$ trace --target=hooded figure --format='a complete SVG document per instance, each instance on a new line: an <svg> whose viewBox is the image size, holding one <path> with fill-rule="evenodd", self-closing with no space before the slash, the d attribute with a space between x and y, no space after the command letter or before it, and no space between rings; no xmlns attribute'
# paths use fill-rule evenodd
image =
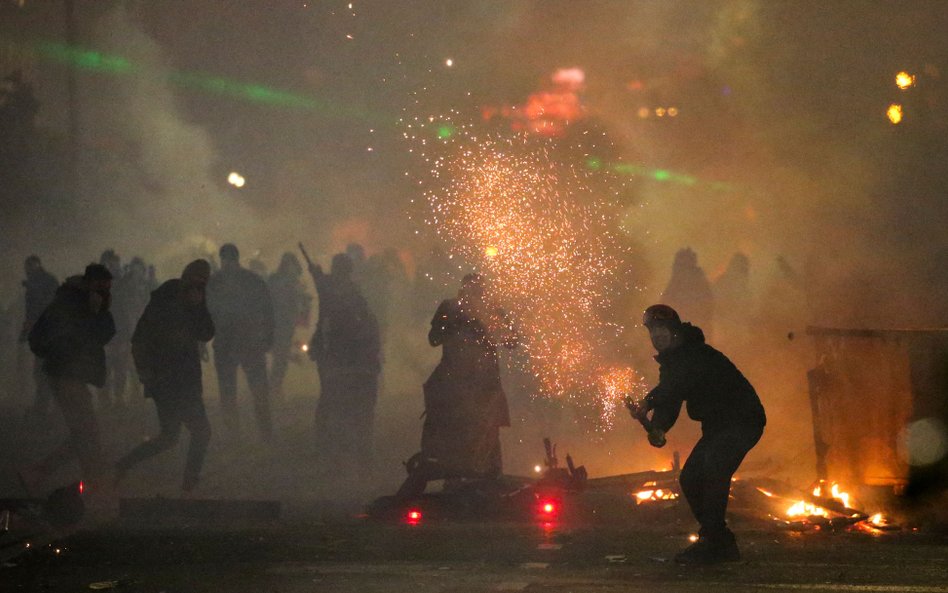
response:
<svg viewBox="0 0 948 593"><path fill-rule="evenodd" d="M642 406L630 406L632 413L648 430L649 442L658 448L665 445L665 434L676 423L683 402L690 418L701 423L702 434L681 471L680 480L681 490L701 528L697 542L676 556L676 561L683 563L705 563L738 560L740 556L733 534L727 527L725 519L731 479L745 456L761 437L766 419L759 397L750 383L726 356L706 343L701 329L689 323L682 323L676 311L666 305L655 305L646 309L644 322L658 355L654 357L660 366L659 384L647 395ZM645 416L651 410L651 418Z"/></svg>
<svg viewBox="0 0 948 593"><path fill-rule="evenodd" d="M135 329L132 339L132 352L138 375L144 386L145 396L153 400L157 409L161 432L159 436L139 445L116 464L116 477L120 479L134 465L176 445L182 424L188 428L191 438L182 489L190 492L197 484L211 432L202 397L202 374L200 345L214 338L214 326L205 301L205 292L211 270L206 260L194 260L184 270L180 279L168 280L154 291Z"/></svg>
<svg viewBox="0 0 948 593"><path fill-rule="evenodd" d="M470 274L464 278L456 299L448 299L441 303L432 319L429 340L430 346L442 348L442 359L424 385L425 417L422 433L421 451L408 462L409 476L399 490L398 497L418 496L423 492L428 481L443 478L493 478L500 475L502 468L499 429L510 425L508 402L502 386L498 358L498 347L515 348L519 339L503 310L491 309L485 296L483 280L478 274Z"/></svg>
<svg viewBox="0 0 948 593"><path fill-rule="evenodd" d="M85 480L89 482L94 497L104 493L109 486L105 485L98 425L88 385L103 387L106 377L105 346L115 334L115 323L109 310L112 275L103 265L89 264L83 276L70 277L58 290L53 301L41 315L29 333L30 348L43 362L43 370L50 382L54 400L61 410L69 433L68 438L43 460L21 472L21 478L28 486L33 485L73 458L78 458Z"/></svg>
<svg viewBox="0 0 948 593"><path fill-rule="evenodd" d="M367 470L372 462L374 411L378 395L378 376L381 371L379 325L352 277L352 261L348 255L341 253L333 257L330 274L325 274L318 264L309 267L319 296L319 319L309 347L309 357L316 362L321 389L315 415L317 447L323 470Z"/></svg>

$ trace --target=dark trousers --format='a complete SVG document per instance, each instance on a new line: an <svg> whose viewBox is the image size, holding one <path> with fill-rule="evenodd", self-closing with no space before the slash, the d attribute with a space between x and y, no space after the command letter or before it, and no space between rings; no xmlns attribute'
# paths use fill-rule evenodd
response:
<svg viewBox="0 0 948 593"><path fill-rule="evenodd" d="M701 526L700 536L710 538L720 537L728 533L725 517L732 477L747 454L761 438L763 427L752 426L732 428L711 433L705 433L695 446L682 469L679 480L682 492L693 514Z"/></svg>
<svg viewBox="0 0 948 593"><path fill-rule="evenodd" d="M160 426L160 435L139 445L117 462L116 467L121 471L127 471L137 464L162 452L176 445L183 425L190 432L190 441L184 475L185 483L195 482L200 475L211 434L211 430L203 401L199 395L191 397L158 397L154 399Z"/></svg>
<svg viewBox="0 0 948 593"><path fill-rule="evenodd" d="M317 450L324 468L342 468L348 470L369 470L372 462L374 413L378 392L378 375L373 372L348 369L332 369L320 368L320 380L322 389L315 415Z"/></svg>
<svg viewBox="0 0 948 593"><path fill-rule="evenodd" d="M238 344L221 343L215 340L214 347L214 360L217 373L224 421L229 430L236 431L239 427L237 399L237 367L243 368L253 399L254 410L259 431L265 440L272 436L272 425L269 396L269 389L265 351L260 349L249 349Z"/></svg>
<svg viewBox="0 0 948 593"><path fill-rule="evenodd" d="M31 469L45 477L63 465L74 459L78 460L83 473L82 478L94 488L103 486L103 467L99 428L92 402L92 395L86 384L79 380L67 378L49 377L52 388L53 399L61 410L69 435L57 448Z"/></svg>
<svg viewBox="0 0 948 593"><path fill-rule="evenodd" d="M125 402L125 395L130 369L129 363L131 354L130 343L127 337L123 339L115 338L106 347L106 355L107 373L105 386L99 390L99 398L100 406L122 406Z"/></svg>
<svg viewBox="0 0 948 593"><path fill-rule="evenodd" d="M271 351L272 357L270 371L270 383L275 394L282 394L282 388L289 362L291 344L276 344Z"/></svg>

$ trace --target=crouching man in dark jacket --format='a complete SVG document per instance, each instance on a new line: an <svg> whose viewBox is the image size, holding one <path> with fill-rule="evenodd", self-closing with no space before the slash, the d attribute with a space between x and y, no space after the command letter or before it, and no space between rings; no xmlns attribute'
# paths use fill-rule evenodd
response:
<svg viewBox="0 0 948 593"><path fill-rule="evenodd" d="M32 327L28 336L30 348L43 362L42 369L50 381L54 400L62 412L69 434L66 440L43 460L21 472L21 478L28 487L37 485L56 469L72 459L77 458L92 495L107 498L103 469L99 429L88 384L102 388L106 375L104 347L115 334L115 325L110 310L112 274L103 266L93 263L86 267L84 275L71 277L57 289L55 297Z"/></svg>
<svg viewBox="0 0 948 593"><path fill-rule="evenodd" d="M658 355L655 357L660 366L659 384L650 392L641 405L629 405L632 413L648 431L649 442L658 448L665 445L665 434L676 422L684 401L689 417L701 423L702 435L683 467L680 477L681 490L701 528L698 541L677 555L676 561L682 563L709 563L739 560L740 556L733 533L728 529L725 517L732 477L746 455L761 438L766 419L763 407L752 385L725 355L705 343L701 329L689 323L682 323L677 312L666 305L653 305L645 311L644 322Z"/></svg>
<svg viewBox="0 0 948 593"><path fill-rule="evenodd" d="M138 375L144 386L145 396L152 398L156 406L161 430L159 436L137 446L116 464L116 478L120 479L136 464L174 446L177 442L182 424L188 429L191 437L182 486L185 491L192 491L198 483L211 433L202 397L202 372L199 344L211 340L214 335L214 326L205 301L205 291L211 270L207 260L195 260L185 268L180 279L169 280L154 291L135 329L132 339L132 352Z"/></svg>

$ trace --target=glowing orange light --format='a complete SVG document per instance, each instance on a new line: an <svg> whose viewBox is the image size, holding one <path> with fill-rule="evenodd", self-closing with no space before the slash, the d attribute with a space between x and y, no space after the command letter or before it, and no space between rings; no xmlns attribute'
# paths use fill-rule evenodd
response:
<svg viewBox="0 0 948 593"><path fill-rule="evenodd" d="M903 117L903 107L899 104L891 104L888 108L886 114L888 118L893 125L897 125L902 121Z"/></svg>
<svg viewBox="0 0 948 593"><path fill-rule="evenodd" d="M828 511L821 507L805 501L798 501L786 510L787 517L828 517Z"/></svg>
<svg viewBox="0 0 948 593"><path fill-rule="evenodd" d="M905 71L901 71L895 75L895 82L899 89L905 90L915 85L915 76Z"/></svg>
<svg viewBox="0 0 948 593"><path fill-rule="evenodd" d="M486 246L484 253L486 257L491 258L496 257L499 253L498 248L494 246Z"/></svg>

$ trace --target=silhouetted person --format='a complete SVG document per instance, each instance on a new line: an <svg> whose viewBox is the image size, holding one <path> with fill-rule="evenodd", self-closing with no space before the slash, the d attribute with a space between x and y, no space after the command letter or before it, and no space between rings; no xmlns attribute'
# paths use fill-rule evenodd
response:
<svg viewBox="0 0 948 593"><path fill-rule="evenodd" d="M35 255L31 255L24 261L24 270L26 278L23 282L25 302L25 313L19 338L20 343L26 343L31 330L43 312L54 299L59 283L57 279L43 268L40 258ZM33 375L35 386L35 393L33 402L28 411L27 415L42 421L46 419L50 401L52 396L49 381L42 369L42 358L34 357Z"/></svg>
<svg viewBox="0 0 948 593"><path fill-rule="evenodd" d="M698 266L696 253L690 247L678 251L675 256L670 280L662 295L662 300L678 310L682 311L698 325L708 329L712 328L714 304L711 286L702 268Z"/></svg>
<svg viewBox="0 0 948 593"><path fill-rule="evenodd" d="M29 335L30 349L43 360L43 369L51 383L54 400L61 409L69 434L68 439L42 461L22 473L27 484L38 481L71 459L77 456L83 473L83 479L90 483L92 493L105 486L98 424L95 416L89 384L100 388L104 385L106 376L104 347L115 334L115 325L109 309L112 275L104 266L90 263L82 277L71 277L59 288L53 301L40 316Z"/></svg>
<svg viewBox="0 0 948 593"><path fill-rule="evenodd" d="M205 300L205 291L211 272L210 263L200 258L187 265L179 279L168 280L154 291L135 329L132 339L132 350L136 368L147 397L154 401L161 430L159 436L139 445L116 463L116 478L120 479L135 465L176 445L183 425L190 432L190 442L182 485L182 490L191 491L198 483L211 432L203 400L201 356L199 346L214 338L214 325Z"/></svg>
<svg viewBox="0 0 948 593"><path fill-rule="evenodd" d="M111 310L116 328L116 335L106 348L106 384L99 392L100 405L104 408L123 408L125 401L124 395L129 370L130 354L130 340L136 319L130 319L129 305L120 257L113 249L107 249L101 254L99 263L108 269L113 277Z"/></svg>
<svg viewBox="0 0 948 593"><path fill-rule="evenodd" d="M121 300L121 307L113 306L113 316L118 315L120 309L125 318L122 323L133 330L149 302L152 291L158 287L153 277L149 277L149 270L142 258L134 256L125 267L117 288L113 289L115 302ZM125 365L123 373L116 367L113 378L114 382L114 393L124 398L128 377L132 375L132 365ZM139 394L138 382L133 380L131 386L133 394ZM117 336L122 334L118 329L120 323L116 319L117 331ZM132 332L127 332L130 341ZM129 342L129 353L131 347Z"/></svg>
<svg viewBox="0 0 948 593"><path fill-rule="evenodd" d="M397 492L399 497L417 496L423 492L428 481L445 478L496 478L502 470L499 428L510 425L508 404L501 382L497 350L501 346L512 348L517 345L517 336L504 312L490 307L485 298L483 281L479 275L471 274L465 277L456 299L443 300L433 317L428 337L431 347L442 347L442 359L424 385L425 417L422 433L421 452L410 460L408 466L409 476Z"/></svg>
<svg viewBox="0 0 948 593"><path fill-rule="evenodd" d="M303 270L299 261L293 253L283 253L278 269L268 279L268 286L273 303L274 313L274 339L271 351L272 360L270 375L270 385L275 396L282 396L284 381L292 349L295 330L306 304L307 297L300 279Z"/></svg>
<svg viewBox="0 0 948 593"><path fill-rule="evenodd" d="M680 474L681 490L693 514L701 526L698 541L677 555L676 561L682 563L709 563L738 560L740 556L733 533L728 529L725 518L732 477L746 455L761 438L766 421L765 413L757 394L751 384L727 357L706 343L701 329L689 323L682 323L676 311L667 305L653 305L646 310L643 321L657 354L656 359L660 366L660 381L639 406L630 405L630 410L648 431L649 442L656 447L665 446L665 433L676 423L682 404L686 404L689 417L701 423L702 435L689 456Z"/></svg>
<svg viewBox="0 0 948 593"><path fill-rule="evenodd" d="M315 414L317 447L324 469L331 469L339 463L344 468L350 468L349 461L362 469L368 469L371 459L374 410L378 393L378 377L381 367L378 323L352 278L352 261L345 253L333 256L331 274L325 274L319 265L313 265L310 269L319 297L319 317L309 350L310 358L316 362L320 379L321 391Z"/></svg>
<svg viewBox="0 0 948 593"><path fill-rule="evenodd" d="M752 310L750 283L750 261L743 253L736 253L731 259L725 272L714 283L713 288L715 307L715 326L723 330L715 334L720 338L726 336L733 338L746 336L751 316L747 313Z"/></svg>
<svg viewBox="0 0 948 593"><path fill-rule="evenodd" d="M234 436L240 428L237 400L237 367L243 368L252 396L258 428L265 441L272 437L272 428L266 360L266 352L272 347L274 332L274 318L271 298L265 281L256 274L242 267L239 261L239 251L234 244L225 244L220 249L221 270L211 276L207 289L207 303L216 327L216 335L213 343L214 359L218 377L222 408L225 424Z"/></svg>

